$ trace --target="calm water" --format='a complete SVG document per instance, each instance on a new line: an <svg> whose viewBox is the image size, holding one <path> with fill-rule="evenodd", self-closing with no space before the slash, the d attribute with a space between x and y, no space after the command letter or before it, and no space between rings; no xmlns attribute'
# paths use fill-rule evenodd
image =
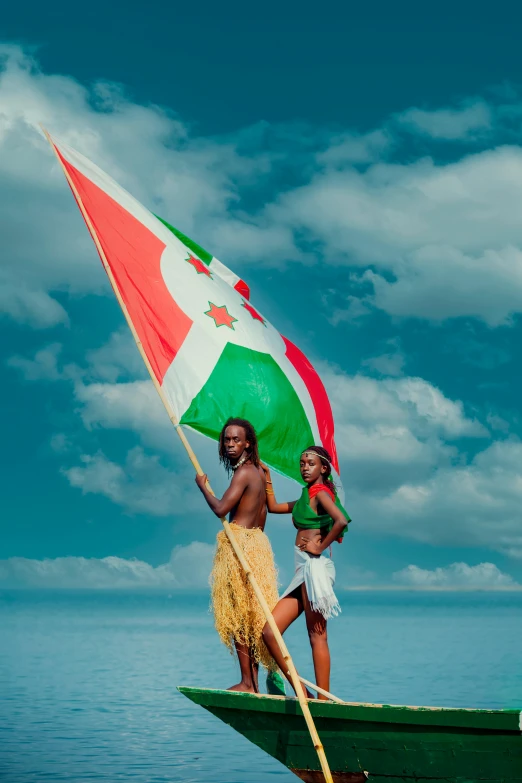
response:
<svg viewBox="0 0 522 783"><path fill-rule="evenodd" d="M210 783L254 783L275 779L279 783L294 783L294 776L215 718L177 693L176 684L225 687L237 681L237 666L215 638L205 596L0 593L0 780L4 783L111 781ZM329 624L334 665L332 692L349 700L452 706L522 707L522 593L474 594L404 593L345 593L342 616ZM289 647L303 675L313 679L307 640L301 623L288 636Z"/></svg>

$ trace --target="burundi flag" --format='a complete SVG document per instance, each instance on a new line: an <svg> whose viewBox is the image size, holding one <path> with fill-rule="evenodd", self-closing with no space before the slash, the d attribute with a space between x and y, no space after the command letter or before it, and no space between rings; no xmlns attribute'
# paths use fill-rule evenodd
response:
<svg viewBox="0 0 522 783"><path fill-rule="evenodd" d="M217 259L168 223L149 211L92 162L65 144L52 139L52 143L78 196L80 207L95 241L102 250L154 374L180 423L216 440L225 421L232 416L245 418L252 422L258 435L261 458L279 473L300 481L299 458L302 450L313 443L322 445L332 454L334 470L339 473L334 437L334 423L329 399L320 378L304 354L274 328L251 302L249 287Z"/></svg>

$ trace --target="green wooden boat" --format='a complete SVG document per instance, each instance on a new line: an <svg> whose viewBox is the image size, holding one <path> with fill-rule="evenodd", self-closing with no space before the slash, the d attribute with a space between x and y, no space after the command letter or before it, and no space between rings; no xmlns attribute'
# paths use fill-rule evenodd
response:
<svg viewBox="0 0 522 783"><path fill-rule="evenodd" d="M431 783L475 783L482 780L491 783L522 782L522 716L520 710L485 710L396 706L360 703L336 703L315 700L308 702L327 756L335 783L363 783L367 780L391 783L425 780ZM202 706L287 767L306 783L318 783L324 779L297 700L278 696L263 696L180 686L179 691L195 703Z"/></svg>

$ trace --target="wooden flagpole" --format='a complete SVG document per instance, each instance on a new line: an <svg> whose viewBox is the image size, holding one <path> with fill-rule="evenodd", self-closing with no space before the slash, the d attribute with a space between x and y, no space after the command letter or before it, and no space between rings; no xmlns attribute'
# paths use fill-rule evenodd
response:
<svg viewBox="0 0 522 783"><path fill-rule="evenodd" d="M266 600L252 572L249 564L226 518L221 519L225 532L254 592L277 642L282 655L288 667L288 673L294 688L317 754L326 783L334 783L326 756L311 714L307 699L305 698L298 673ZM186 437L162 388L155 375L121 295L99 239L81 198L67 170L59 156L48 131L41 125L41 129L55 154L84 218L112 287L152 381L163 403L181 441L186 450L190 460L198 475L204 474L196 455ZM207 481L208 491L214 493Z"/></svg>

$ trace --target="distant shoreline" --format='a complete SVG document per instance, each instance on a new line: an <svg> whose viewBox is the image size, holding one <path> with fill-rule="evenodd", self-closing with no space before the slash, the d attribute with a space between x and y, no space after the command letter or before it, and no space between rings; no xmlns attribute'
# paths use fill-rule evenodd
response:
<svg viewBox="0 0 522 783"><path fill-rule="evenodd" d="M203 597L209 594L208 589L170 588L169 589L137 587L132 586L112 587L102 586L94 587L22 586L0 586L0 595L11 593L28 593L44 595L59 594L105 595L154 596L169 598L182 597ZM355 585L345 586L337 585L336 590L340 593L352 592L395 593L479 593L522 593L522 584L498 586L441 586L437 585L415 586L379 584L381 585Z"/></svg>
<svg viewBox="0 0 522 783"><path fill-rule="evenodd" d="M417 586L391 585L381 585L367 586L352 586L337 588L340 592L374 592L378 591L383 592L522 592L522 585L498 586Z"/></svg>

